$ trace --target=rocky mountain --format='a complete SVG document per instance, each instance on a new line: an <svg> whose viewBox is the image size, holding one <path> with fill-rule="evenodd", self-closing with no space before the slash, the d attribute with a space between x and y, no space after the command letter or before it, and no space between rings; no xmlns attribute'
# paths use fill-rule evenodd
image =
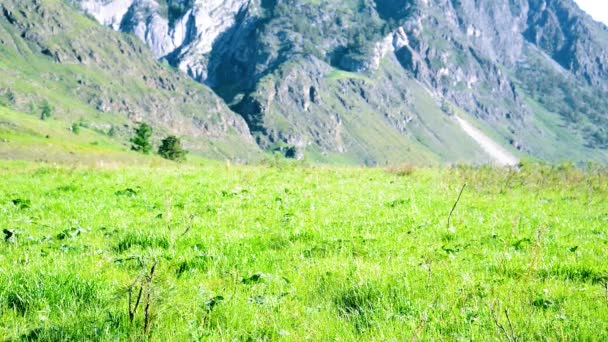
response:
<svg viewBox="0 0 608 342"><path fill-rule="evenodd" d="M232 111L244 119L257 144L267 151L279 151L290 157L306 156L314 160L352 162L372 165L401 162L423 163L464 161L513 163L521 156L553 161L566 159L608 161L608 27L594 21L571 0L325 0L69 0L103 24L115 30L135 35L148 45L155 57L182 71L193 79L210 87Z"/></svg>
<svg viewBox="0 0 608 342"><path fill-rule="evenodd" d="M146 122L154 125L156 141L166 134L176 134L183 137L187 146L192 152L212 157L242 160L258 158L261 154L243 118L231 111L217 95L207 87L191 80L184 74L157 60L144 44L134 36L117 33L84 16L80 10L61 1L30 0L3 0L0 4L0 105L9 106L18 111L39 115L40 107L47 104L53 109L53 119L66 121L66 127L78 123L101 132L109 132L126 142L132 133L132 127L138 122Z"/></svg>

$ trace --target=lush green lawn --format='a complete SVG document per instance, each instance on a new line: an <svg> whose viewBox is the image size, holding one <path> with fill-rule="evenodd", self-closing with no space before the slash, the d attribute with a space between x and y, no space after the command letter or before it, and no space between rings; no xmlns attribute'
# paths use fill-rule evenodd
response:
<svg viewBox="0 0 608 342"><path fill-rule="evenodd" d="M525 167L520 171L463 168L406 170L288 166L278 167L247 167L208 163L204 166L84 168L20 162L0 162L0 229L5 229L6 242L0 240L0 335L7 339L135 340L145 335L147 306L150 339L155 340L374 340L497 340L501 339L608 340L608 203L608 175L604 169L585 173L571 168ZM129 319L128 289L133 283L132 299L135 303L141 286L142 296L132 324ZM464 182L467 186L448 226L446 218Z"/></svg>

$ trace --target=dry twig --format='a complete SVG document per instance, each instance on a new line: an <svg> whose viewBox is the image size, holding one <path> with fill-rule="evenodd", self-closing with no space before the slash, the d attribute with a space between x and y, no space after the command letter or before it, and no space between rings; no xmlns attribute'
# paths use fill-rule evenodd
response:
<svg viewBox="0 0 608 342"><path fill-rule="evenodd" d="M144 320L144 331L147 336L150 331L151 316L150 312L151 302L151 294L152 290L151 287L157 265L157 261L155 261L150 270L149 274L142 278L145 273L142 272L138 275L133 283L128 287L128 307L130 323L133 323L142 299L145 294ZM133 302L133 291L139 286L134 304Z"/></svg>
<svg viewBox="0 0 608 342"><path fill-rule="evenodd" d="M416 342L424 329L425 326L428 319L428 315L425 311L422 316L418 325L415 330L411 340L411 342Z"/></svg>
<svg viewBox="0 0 608 342"><path fill-rule="evenodd" d="M505 309L504 311L509 327L509 331L507 331L507 330L503 324L501 324L496 316L495 312L492 306L490 306L490 310L491 316L495 324L499 329L502 333L507 341L510 342L515 342L519 341L515 333L509 314L508 309Z"/></svg>
<svg viewBox="0 0 608 342"><path fill-rule="evenodd" d="M184 237L191 229L193 225L193 221L194 215L190 215L189 220L190 218L190 223L185 230L179 237L180 238Z"/></svg>
<svg viewBox="0 0 608 342"><path fill-rule="evenodd" d="M451 225L450 226L451 217L456 207L459 202L464 190L466 186L466 183L464 183L454 204L450 211L447 221L447 228L449 229Z"/></svg>

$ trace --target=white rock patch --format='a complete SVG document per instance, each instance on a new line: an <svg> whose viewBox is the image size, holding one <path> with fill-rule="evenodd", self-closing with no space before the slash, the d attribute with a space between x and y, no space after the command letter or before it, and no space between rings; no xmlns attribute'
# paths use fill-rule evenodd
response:
<svg viewBox="0 0 608 342"><path fill-rule="evenodd" d="M458 116L455 116L456 120L464 131L466 133L481 146L484 151L494 159L497 164L507 166L514 166L519 163L519 159L509 152L478 129L473 126L468 122Z"/></svg>

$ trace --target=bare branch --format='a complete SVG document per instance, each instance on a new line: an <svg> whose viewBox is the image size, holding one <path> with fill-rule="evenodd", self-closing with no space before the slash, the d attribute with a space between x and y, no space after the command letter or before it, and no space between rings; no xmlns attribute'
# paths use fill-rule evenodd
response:
<svg viewBox="0 0 608 342"><path fill-rule="evenodd" d="M489 307L491 315L491 316L495 324L500 330L501 331L508 342L513 342L509 334L505 328L498 320L495 314L494 310L492 306Z"/></svg>
<svg viewBox="0 0 608 342"><path fill-rule="evenodd" d="M178 238L181 238L185 236L191 229L193 225L192 220L193 222L194 215L190 215L190 223L185 230Z"/></svg>
<svg viewBox="0 0 608 342"><path fill-rule="evenodd" d="M415 342L417 341L425 326L428 319L428 315L425 311L422 316L418 325L412 337L411 342Z"/></svg>
<svg viewBox="0 0 608 342"><path fill-rule="evenodd" d="M511 337L512 341L516 342L518 340L516 335L510 318L508 309L505 309L505 315L507 319L509 326L511 334Z"/></svg>
<svg viewBox="0 0 608 342"><path fill-rule="evenodd" d="M449 230L450 226L451 217L456 207L459 202L465 188L467 184L465 183L464 183L454 204L448 216L447 223L447 227Z"/></svg>

